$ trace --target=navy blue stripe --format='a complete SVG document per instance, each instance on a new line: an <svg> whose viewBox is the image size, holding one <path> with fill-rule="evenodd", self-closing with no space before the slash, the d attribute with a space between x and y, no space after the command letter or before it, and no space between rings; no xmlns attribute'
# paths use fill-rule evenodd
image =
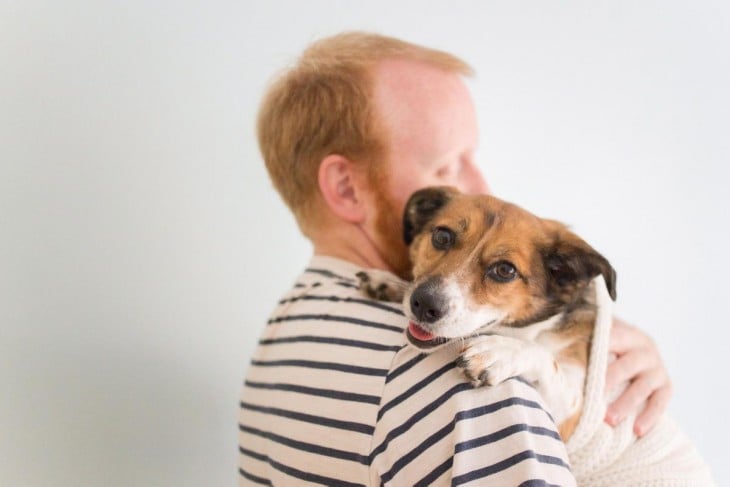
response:
<svg viewBox="0 0 730 487"><path fill-rule="evenodd" d="M363 326L390 331L403 334L404 328L396 326L359 319L346 316L337 316L326 314L303 314L301 315L288 315L270 319L267 323L272 324L289 321L309 321L313 320L328 321L347 323Z"/></svg>
<svg viewBox="0 0 730 487"><path fill-rule="evenodd" d="M535 460L540 463L559 466L570 470L569 466L561 459L553 456L538 454L531 450L527 450L510 457L495 464L472 471L452 478L452 486L460 485L492 475L510 468L526 460Z"/></svg>
<svg viewBox="0 0 730 487"><path fill-rule="evenodd" d="M544 412L549 417L548 412L537 402L522 398L523 397L514 397L503 400L493 403L457 413L456 418L456 422L465 419L470 419L484 415L509 406L518 405L540 410Z"/></svg>
<svg viewBox="0 0 730 487"><path fill-rule="evenodd" d="M250 365L257 366L293 366L298 367L331 370L361 375L384 377L387 375L388 369L378 369L337 363L300 360L286 360L268 361L252 360Z"/></svg>
<svg viewBox="0 0 730 487"><path fill-rule="evenodd" d="M511 378L507 380L515 380L524 384L530 387L531 389L536 390L535 385L534 385L522 377L520 376L511 377ZM552 416L547 410L543 409L545 413L554 424L555 422Z"/></svg>
<svg viewBox="0 0 730 487"><path fill-rule="evenodd" d="M402 424L391 430L381 444L372 451L371 458L373 459L385 450L390 442L394 439L407 431L422 419L450 399L453 395L466 390L472 390L473 388L469 383L460 383L453 387L447 391L434 401L426 406Z"/></svg>
<svg viewBox="0 0 730 487"><path fill-rule="evenodd" d="M531 383L522 377L520 376L513 376L515 377L511 377L510 379L519 381L520 382L531 387L533 389L535 389L535 386Z"/></svg>
<svg viewBox="0 0 730 487"><path fill-rule="evenodd" d="M312 273L322 275L326 277L333 278L345 281L355 281L354 277L348 277L342 276L325 269L307 268L303 271L306 273Z"/></svg>
<svg viewBox="0 0 730 487"><path fill-rule="evenodd" d="M395 462L389 471L381 475L381 483L386 483L391 481L396 474L416 458L436 443L452 432L455 426L455 422L451 422L426 439L426 440Z"/></svg>
<svg viewBox="0 0 730 487"><path fill-rule="evenodd" d="M265 455L261 454L239 447L239 451L244 454L265 462L275 469L288 475L305 481L330 486L355 487L364 487L364 484L360 484L323 476L309 472L305 472L280 463L272 459Z"/></svg>
<svg viewBox="0 0 730 487"><path fill-rule="evenodd" d="M311 415L283 409L269 407L259 406L241 401L240 406L241 408L266 414L278 416L328 427L373 435L374 431L374 427L370 425L348 421L344 421L320 416Z"/></svg>
<svg viewBox="0 0 730 487"><path fill-rule="evenodd" d="M295 336L291 337L285 337L273 339L264 339L259 341L259 345L271 345L291 343L303 343L301 342L329 344L353 347L379 351L387 351L396 352L400 350L402 346L391 346L377 343L346 339L334 337L310 336Z"/></svg>
<svg viewBox="0 0 730 487"><path fill-rule="evenodd" d="M414 484L414 487L428 487L434 484L435 480L442 476L445 473L452 468L453 462L453 455L441 464L435 468L424 477L420 480Z"/></svg>
<svg viewBox="0 0 730 487"><path fill-rule="evenodd" d="M274 433L261 430L244 425L239 424L239 429L244 432L258 436L266 439L295 449L328 457L357 462L364 465L368 465L368 457L360 454L300 441L278 435Z"/></svg>
<svg viewBox="0 0 730 487"><path fill-rule="evenodd" d="M386 305L381 302L370 299L346 297L344 298L336 296L326 296L304 295L280 300L279 303L281 305L298 301L326 301L352 303L360 304L391 312L404 317L404 313L399 309Z"/></svg>
<svg viewBox="0 0 730 487"><path fill-rule="evenodd" d="M251 450L246 449L239 445L239 449L240 453L253 458L260 461L268 461L268 457L264 454L260 454Z"/></svg>
<svg viewBox="0 0 730 487"><path fill-rule="evenodd" d="M550 484L544 480L540 479L532 479L524 482L519 485L518 487L559 487L558 485L554 484Z"/></svg>
<svg viewBox="0 0 730 487"><path fill-rule="evenodd" d="M266 485L272 485L272 482L270 480L260 477L254 475L240 468L238 470L240 475L249 480L255 483Z"/></svg>
<svg viewBox="0 0 730 487"><path fill-rule="evenodd" d="M542 409L538 403L521 398L515 397L469 410L457 413L452 421L430 436L410 452L395 462L390 470L381 476L382 482L388 482L402 469L422 453L441 440L453 431L457 422L467 419L473 419L477 417L492 413L508 406L519 405ZM539 435L548 436L560 441L560 436L553 430L521 424L516 424L495 433L456 445L456 452L476 447L499 440L516 433L523 431L528 431Z"/></svg>
<svg viewBox="0 0 730 487"><path fill-rule="evenodd" d="M387 377L385 382L388 383L409 370L414 366L419 363L427 357L427 354L420 354L412 359L390 372Z"/></svg>
<svg viewBox="0 0 730 487"><path fill-rule="evenodd" d="M307 288L315 288L324 285L320 282L316 282L308 284L299 282L296 282L293 287L298 289ZM346 282L341 282L337 281L333 283L341 287L356 289L359 289L359 286Z"/></svg>
<svg viewBox="0 0 730 487"><path fill-rule="evenodd" d="M291 384L275 383L260 383L247 381L243 384L247 387L271 390L277 390L330 398L339 400L356 402L377 405L381 401L379 396L352 393L336 390L332 390L308 387Z"/></svg>
<svg viewBox="0 0 730 487"><path fill-rule="evenodd" d="M389 410L401 403L419 391L423 391L424 387L431 383L447 372L455 368L456 366L455 362L450 362L445 365L409 388L404 392L383 406L378 413L378 421ZM471 385L467 384L469 388L473 388Z"/></svg>
<svg viewBox="0 0 730 487"><path fill-rule="evenodd" d="M321 282L307 283L296 282L293 287L296 288L306 288L310 287L313 288L321 286L322 284Z"/></svg>
<svg viewBox="0 0 730 487"><path fill-rule="evenodd" d="M560 441L561 439L558 433L547 428L532 426L525 424L514 424L496 432L480 437L459 443L455 445L455 453L457 453L471 449L477 448L500 440L517 433L526 432L541 436L546 436Z"/></svg>

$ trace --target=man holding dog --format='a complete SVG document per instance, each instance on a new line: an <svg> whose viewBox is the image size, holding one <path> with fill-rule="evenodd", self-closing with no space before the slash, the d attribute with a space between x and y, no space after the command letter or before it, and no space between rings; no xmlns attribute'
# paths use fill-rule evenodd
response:
<svg viewBox="0 0 730 487"><path fill-rule="evenodd" d="M401 226L403 207L412 192L430 185L451 185L471 194L490 191L473 157L477 142L476 110L462 78L472 73L464 62L449 54L374 34L346 33L316 42L269 89L260 108L258 124L259 143L271 179L315 249L312 261L269 320L248 373L241 402L239 471L241 483L289 484L305 481L330 485L424 485L480 481L502 485L574 484L565 449L535 389L517 378L490 388L472 388L454 365L453 350L422 355L407 345L403 332L408 323L398 306L365 299L356 288L355 274L362 269L380 269L408 278L409 264ZM646 334L616 320L612 333L612 351L617 357L608 370L607 388L631 381L625 392L609 408L606 421L614 425L636 411L635 433L643 435L664 411L672 389L657 350Z"/></svg>

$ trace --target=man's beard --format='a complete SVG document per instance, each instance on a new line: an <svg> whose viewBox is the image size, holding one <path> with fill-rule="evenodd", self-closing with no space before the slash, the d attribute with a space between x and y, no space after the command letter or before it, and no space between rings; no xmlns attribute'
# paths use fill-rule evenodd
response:
<svg viewBox="0 0 730 487"><path fill-rule="evenodd" d="M402 222L403 204L396 201L388 192L387 177L384 177L374 185L375 200L377 217L375 223L375 227L377 242L382 258L394 273L403 279L409 280L412 278L409 251L403 239L403 226Z"/></svg>

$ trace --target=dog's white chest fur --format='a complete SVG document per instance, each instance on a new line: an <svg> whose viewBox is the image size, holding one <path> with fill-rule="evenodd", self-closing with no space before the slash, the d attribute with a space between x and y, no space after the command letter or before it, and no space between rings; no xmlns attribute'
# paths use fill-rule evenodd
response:
<svg viewBox="0 0 730 487"><path fill-rule="evenodd" d="M467 339L459 364L476 385L496 385L511 377L520 376L534 385L544 399L555 421L559 424L577 412L581 404L586 371L580 365L557 361L555 357L566 345L566 340L553 330L563 317L557 315L545 321L521 328L502 327L498 326L490 330L491 334Z"/></svg>

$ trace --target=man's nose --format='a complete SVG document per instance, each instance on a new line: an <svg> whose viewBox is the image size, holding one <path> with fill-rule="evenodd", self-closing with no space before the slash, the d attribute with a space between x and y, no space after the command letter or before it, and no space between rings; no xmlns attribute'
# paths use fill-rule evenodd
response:
<svg viewBox="0 0 730 487"><path fill-rule="evenodd" d="M462 186L464 192L471 194L491 194L490 188L480 168L474 163L469 163L468 166L464 172L464 178Z"/></svg>

